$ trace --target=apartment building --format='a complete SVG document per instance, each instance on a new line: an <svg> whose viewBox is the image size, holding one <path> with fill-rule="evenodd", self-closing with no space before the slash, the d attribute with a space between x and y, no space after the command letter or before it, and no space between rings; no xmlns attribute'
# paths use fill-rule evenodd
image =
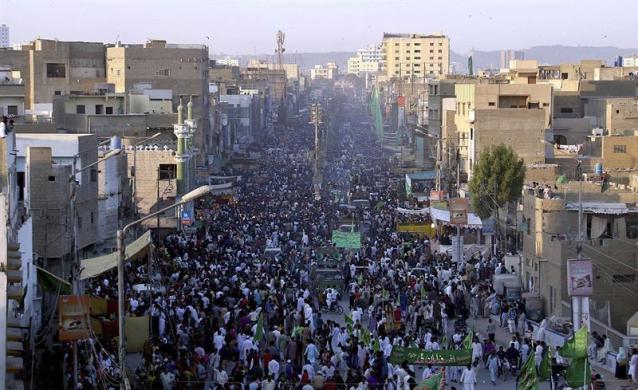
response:
<svg viewBox="0 0 638 390"><path fill-rule="evenodd" d="M501 50L499 53L499 63L500 69L505 69L510 68L510 61L515 60L521 60L525 59L524 51L512 50Z"/></svg>
<svg viewBox="0 0 638 390"><path fill-rule="evenodd" d="M404 78L440 77L450 73L450 41L448 37L440 33L428 35L414 34L400 34L384 33L382 44L382 59L387 79L398 78Z"/></svg>
<svg viewBox="0 0 638 390"><path fill-rule="evenodd" d="M551 125L552 90L550 85L534 84L492 84L479 83L475 84L455 84L456 108L454 121L457 132L461 169L471 177L473 167L483 151L493 145L504 144L513 148L516 152L527 164L545 162L545 143L546 131Z"/></svg>
<svg viewBox="0 0 638 390"><path fill-rule="evenodd" d="M0 24L0 48L5 48L10 47L10 28L6 24L2 24L1 26Z"/></svg>
<svg viewBox="0 0 638 390"><path fill-rule="evenodd" d="M143 45L118 45L106 48L106 71L107 81L115 85L115 93L123 93L140 92L146 89L163 90L171 90L172 112L176 112L177 107L180 96L193 96L193 112L197 127L193 140L195 147L199 149L198 160L202 162L210 149L212 141L209 135L208 109L208 67L209 63L208 48L203 45L184 45L170 44L162 40L149 40Z"/></svg>
<svg viewBox="0 0 638 390"><path fill-rule="evenodd" d="M339 68L337 64L332 62L330 62L325 65L316 65L310 70L310 74L311 80L325 79L326 80L332 80L336 79L339 73Z"/></svg>
<svg viewBox="0 0 638 390"><path fill-rule="evenodd" d="M358 50L355 56L349 58L347 62L347 73L358 75L369 73L367 74L374 74L381 69L382 50L380 45L369 45L366 47Z"/></svg>
<svg viewBox="0 0 638 390"><path fill-rule="evenodd" d="M25 109L25 89L24 80L20 77L19 72L14 72L10 69L6 68L4 69L0 68L0 116L15 116L24 115Z"/></svg>

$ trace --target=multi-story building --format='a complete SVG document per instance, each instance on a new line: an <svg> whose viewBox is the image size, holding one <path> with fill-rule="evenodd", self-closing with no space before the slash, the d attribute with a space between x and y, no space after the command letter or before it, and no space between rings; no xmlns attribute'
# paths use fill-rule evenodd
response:
<svg viewBox="0 0 638 390"><path fill-rule="evenodd" d="M6 48L10 47L10 31L9 26L5 25L7 24L3 24L1 25L0 26L0 48Z"/></svg>
<svg viewBox="0 0 638 390"><path fill-rule="evenodd" d="M227 56L226 58L220 59L215 60L216 64L226 66L240 67L239 59L230 57Z"/></svg>
<svg viewBox="0 0 638 390"><path fill-rule="evenodd" d="M638 55L632 55L634 56L624 57L623 56L622 63L622 67L638 67Z"/></svg>
<svg viewBox="0 0 638 390"><path fill-rule="evenodd" d="M151 89L160 90L171 90L172 112L176 112L177 107L180 96L193 96L193 111L197 129L193 137L195 147L199 150L198 161L203 161L212 146L208 121L208 67L209 63L208 48L203 45L184 45L168 44L162 40L149 40L143 45L118 45L106 48L106 73L108 82L115 84L115 93L129 93L135 90Z"/></svg>
<svg viewBox="0 0 638 390"><path fill-rule="evenodd" d="M363 73L374 74L379 71L382 57L382 51L380 45L369 45L365 48L359 49L355 56L349 58L347 64L347 73L350 74L360 75Z"/></svg>
<svg viewBox="0 0 638 390"><path fill-rule="evenodd" d="M635 207L635 193L610 189L602 194L599 184L587 181L582 183L582 195L584 216L582 221L583 237L583 258L591 259L593 264L593 291L589 308L593 331L613 336L612 344L619 346L624 344L623 339L615 337L626 333L628 319L638 311L638 300L627 298L638 296L638 288L635 258L638 232L638 211ZM543 298L545 316L571 317L571 302L567 290L567 260L576 258L576 241L578 237L578 182L571 182L559 187L552 199L547 199L531 188L524 192L521 221L523 240L522 279L529 290L539 293ZM604 332L610 325L616 332Z"/></svg>
<svg viewBox="0 0 638 390"><path fill-rule="evenodd" d="M552 89L550 85L532 84L455 84L456 105L455 124L457 131L461 169L471 177L474 164L478 161L481 153L488 148L502 143L513 148L519 156L528 164L545 162L545 135L551 124Z"/></svg>
<svg viewBox="0 0 638 390"><path fill-rule="evenodd" d="M510 50L501 50L499 53L499 61L500 69L506 69L510 67L510 61L515 60L521 60L525 59L524 51Z"/></svg>
<svg viewBox="0 0 638 390"><path fill-rule="evenodd" d="M428 77L438 77L449 74L450 64L450 41L448 37L440 33L428 35L412 34L398 34L384 33L382 47L382 59L387 79L395 78Z"/></svg>
<svg viewBox="0 0 638 390"><path fill-rule="evenodd" d="M337 64L332 62L328 62L325 66L321 65L315 65L310 71L311 80L323 79L328 80L335 80L339 73L339 69Z"/></svg>
<svg viewBox="0 0 638 390"><path fill-rule="evenodd" d="M14 72L10 69L0 69L0 116L19 116L24 115L25 109L24 80L19 76L19 72Z"/></svg>

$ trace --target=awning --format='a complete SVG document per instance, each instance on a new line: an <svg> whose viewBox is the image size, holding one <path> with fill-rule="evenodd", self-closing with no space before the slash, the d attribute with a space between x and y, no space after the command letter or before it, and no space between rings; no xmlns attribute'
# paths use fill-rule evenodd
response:
<svg viewBox="0 0 638 390"><path fill-rule="evenodd" d="M583 211L584 213L617 215L630 213L630 211L626 204L624 203L582 202ZM568 202L566 205L566 209L571 211L580 209L578 202Z"/></svg>
<svg viewBox="0 0 638 390"><path fill-rule="evenodd" d="M80 279L83 280L94 277L117 266L118 260L118 252L112 252L114 253L93 258L87 259L81 261L81 270ZM149 230L140 237L126 247L126 258L129 259L135 256L145 249L151 242L151 235Z"/></svg>
<svg viewBox="0 0 638 390"><path fill-rule="evenodd" d="M436 177L436 171L422 171L424 172L419 172L405 174L407 175L405 176L410 178L408 179L415 180L434 180Z"/></svg>
<svg viewBox="0 0 638 390"><path fill-rule="evenodd" d="M57 294L64 295L68 295L72 293L72 287L70 283L64 280L50 272L36 265L37 271L37 276L38 284L44 289L52 293Z"/></svg>

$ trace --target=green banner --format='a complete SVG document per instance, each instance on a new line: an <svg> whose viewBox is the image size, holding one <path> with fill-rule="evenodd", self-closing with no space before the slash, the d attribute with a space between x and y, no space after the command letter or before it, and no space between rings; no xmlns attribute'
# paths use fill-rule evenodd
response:
<svg viewBox="0 0 638 390"><path fill-rule="evenodd" d="M337 248L344 248L357 249L361 248L361 238L359 232L344 232L337 230L333 230L332 235L332 243L336 245Z"/></svg>
<svg viewBox="0 0 638 390"><path fill-rule="evenodd" d="M588 336L588 332L586 327L582 327L576 331L576 333L569 339L568 339L560 350L560 355L571 359L576 358L582 358L587 357Z"/></svg>
<svg viewBox="0 0 638 390"><path fill-rule="evenodd" d="M516 390L539 390L538 382L538 378L535 365L535 355L531 353L522 367L519 375L517 381Z"/></svg>
<svg viewBox="0 0 638 390"><path fill-rule="evenodd" d="M425 365L429 364L441 366L463 366L471 363L472 359L472 350L462 349L464 350L449 350L427 351L423 349L414 347L407 347L393 346L390 361L393 364L399 364L405 361L409 364Z"/></svg>

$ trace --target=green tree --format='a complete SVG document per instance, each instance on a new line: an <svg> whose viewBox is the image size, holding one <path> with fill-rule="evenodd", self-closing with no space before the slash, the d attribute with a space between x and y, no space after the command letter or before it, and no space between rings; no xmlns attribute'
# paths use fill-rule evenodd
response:
<svg viewBox="0 0 638 390"><path fill-rule="evenodd" d="M479 159L474 168L474 173L469 185L472 196L472 205L475 212L482 219L489 218L496 207L501 207L507 202L516 200L520 197L525 175L525 165L511 147L502 144L497 146L493 146L481 154Z"/></svg>

